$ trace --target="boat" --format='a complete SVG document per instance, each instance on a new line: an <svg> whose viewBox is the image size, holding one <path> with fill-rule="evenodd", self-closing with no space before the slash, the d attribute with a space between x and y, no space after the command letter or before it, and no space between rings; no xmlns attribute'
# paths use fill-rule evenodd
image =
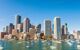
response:
<svg viewBox="0 0 80 50"><path fill-rule="evenodd" d="M4 49L3 48L0 44L0 50Z"/></svg>
<svg viewBox="0 0 80 50"><path fill-rule="evenodd" d="M50 47L52 50L57 48L54 46L50 46Z"/></svg>

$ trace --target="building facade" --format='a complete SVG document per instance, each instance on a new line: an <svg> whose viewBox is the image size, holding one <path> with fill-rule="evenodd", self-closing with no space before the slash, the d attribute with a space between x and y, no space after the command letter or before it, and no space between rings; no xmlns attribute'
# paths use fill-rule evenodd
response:
<svg viewBox="0 0 80 50"><path fill-rule="evenodd" d="M51 21L49 20L45 20L44 25L45 30L45 34L46 36L51 35Z"/></svg>
<svg viewBox="0 0 80 50"><path fill-rule="evenodd" d="M60 17L55 17L54 20L54 35L56 38L57 39L61 39L61 22Z"/></svg>
<svg viewBox="0 0 80 50"><path fill-rule="evenodd" d="M17 29L17 25L21 23L21 17L22 16L19 15L15 16L15 29Z"/></svg>
<svg viewBox="0 0 80 50"><path fill-rule="evenodd" d="M41 24L37 25L37 26L36 30L37 28L37 33L41 33Z"/></svg>
<svg viewBox="0 0 80 50"><path fill-rule="evenodd" d="M10 22L8 29L8 34L12 34L12 29L14 29L14 25L11 23Z"/></svg>
<svg viewBox="0 0 80 50"><path fill-rule="evenodd" d="M29 18L25 18L23 24L23 32L29 32L29 29L31 26Z"/></svg>

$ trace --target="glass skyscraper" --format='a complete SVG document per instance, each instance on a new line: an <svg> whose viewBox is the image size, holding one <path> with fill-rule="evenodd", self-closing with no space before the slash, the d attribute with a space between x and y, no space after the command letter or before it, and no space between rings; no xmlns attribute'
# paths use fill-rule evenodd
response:
<svg viewBox="0 0 80 50"><path fill-rule="evenodd" d="M54 20L54 37L55 35L57 39L61 39L61 22L60 17L55 17Z"/></svg>
<svg viewBox="0 0 80 50"><path fill-rule="evenodd" d="M21 22L21 17L22 16L19 15L15 16L15 21L16 19L15 24L15 29L17 29L17 24L20 24Z"/></svg>
<svg viewBox="0 0 80 50"><path fill-rule="evenodd" d="M45 26L45 35L48 35L46 36L51 35L51 21L49 20L45 20L45 24L44 22Z"/></svg>
<svg viewBox="0 0 80 50"><path fill-rule="evenodd" d="M25 18L23 24L23 32L29 32L29 29L31 26L29 18Z"/></svg>

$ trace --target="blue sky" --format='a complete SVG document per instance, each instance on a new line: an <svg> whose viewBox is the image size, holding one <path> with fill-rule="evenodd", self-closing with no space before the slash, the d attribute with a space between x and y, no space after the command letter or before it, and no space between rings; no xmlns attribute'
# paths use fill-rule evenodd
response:
<svg viewBox="0 0 80 50"><path fill-rule="evenodd" d="M53 20L55 16L60 16L61 18L61 22L63 25L66 21L68 24L69 32L72 32L74 30L80 30L80 21L79 23L80 19L80 1L78 0L0 0L0 31L2 31L2 28L6 26L7 25L9 25L9 23L14 23L15 21L15 16L16 14L20 14L22 17L22 22L24 18L27 17L30 19L32 24L36 25L40 23L42 24L43 27L43 23L44 19L45 19L49 18L52 22L53 25Z"/></svg>

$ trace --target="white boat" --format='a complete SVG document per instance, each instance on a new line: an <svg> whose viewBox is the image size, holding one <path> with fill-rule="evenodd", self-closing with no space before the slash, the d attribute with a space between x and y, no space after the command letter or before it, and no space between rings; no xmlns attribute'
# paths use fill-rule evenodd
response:
<svg viewBox="0 0 80 50"><path fill-rule="evenodd" d="M52 50L57 48L54 46L50 46L50 47Z"/></svg>
<svg viewBox="0 0 80 50"><path fill-rule="evenodd" d="M57 43L61 43L61 41L54 41Z"/></svg>
<svg viewBox="0 0 80 50"><path fill-rule="evenodd" d="M26 48L29 48L31 46L26 46Z"/></svg>
<svg viewBox="0 0 80 50"><path fill-rule="evenodd" d="M4 49L3 48L0 44L0 50Z"/></svg>
<svg viewBox="0 0 80 50"><path fill-rule="evenodd" d="M80 49L80 45L77 45L77 48Z"/></svg>

